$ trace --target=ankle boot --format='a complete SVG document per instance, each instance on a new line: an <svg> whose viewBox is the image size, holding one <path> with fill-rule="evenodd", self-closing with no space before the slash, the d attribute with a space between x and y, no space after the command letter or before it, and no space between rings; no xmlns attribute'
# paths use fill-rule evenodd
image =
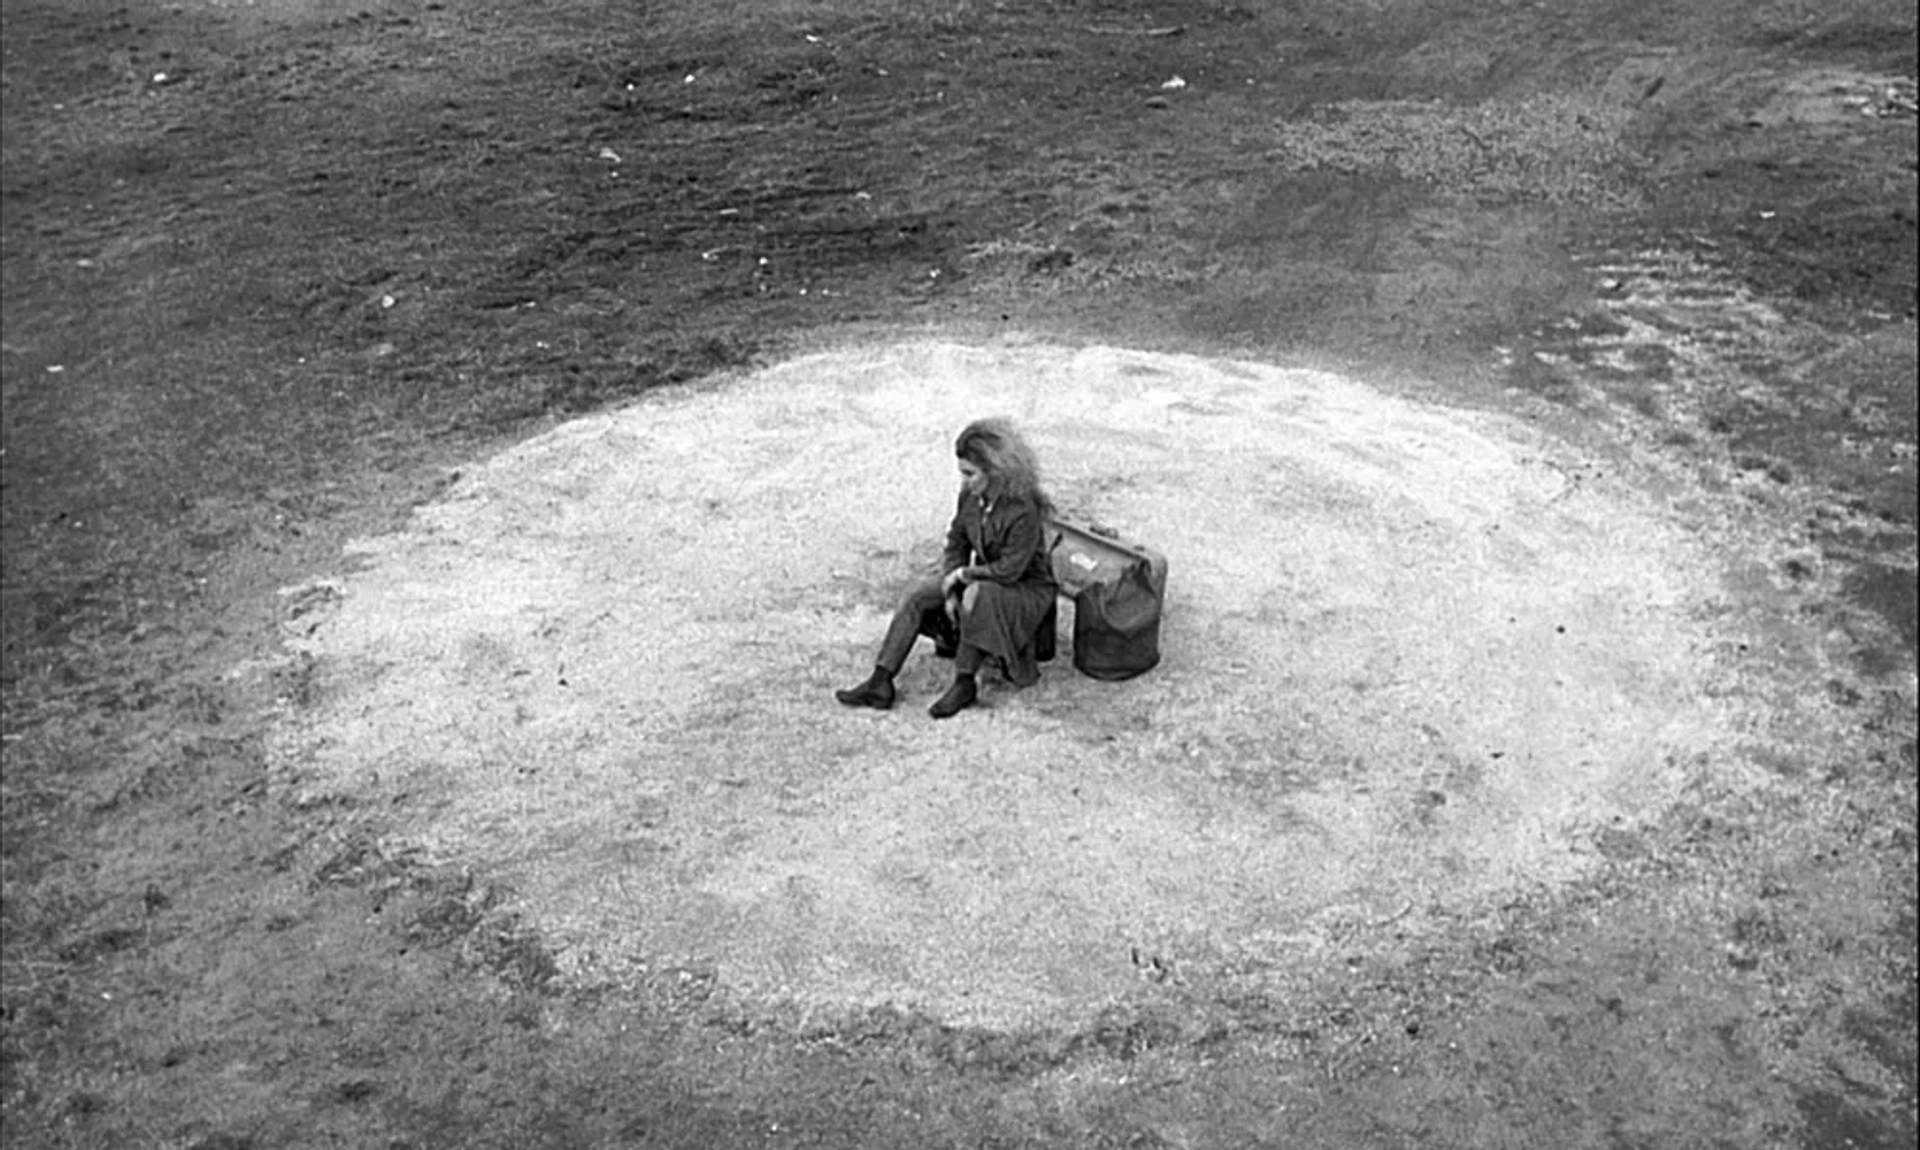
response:
<svg viewBox="0 0 1920 1150"><path fill-rule="evenodd" d="M877 665L869 678L855 687L835 691L835 697L841 703L848 706L864 706L883 710L890 709L896 699L892 673Z"/></svg>
<svg viewBox="0 0 1920 1150"><path fill-rule="evenodd" d="M977 700L977 685L973 675L963 674L957 676L944 694L930 707L929 712L935 719L945 719L972 705Z"/></svg>

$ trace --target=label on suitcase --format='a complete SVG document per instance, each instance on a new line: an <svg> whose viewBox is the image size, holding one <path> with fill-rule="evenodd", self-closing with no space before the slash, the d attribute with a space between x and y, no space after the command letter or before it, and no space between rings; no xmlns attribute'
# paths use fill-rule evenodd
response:
<svg viewBox="0 0 1920 1150"><path fill-rule="evenodd" d="M1056 521L1050 551L1056 580L1075 603L1074 664L1084 675L1103 680L1127 679L1150 669L1159 662L1159 631L1167 568L1166 557L1155 550L1085 526Z"/></svg>
<svg viewBox="0 0 1920 1150"><path fill-rule="evenodd" d="M1116 583L1129 570L1142 564L1146 566L1150 582L1157 595L1164 595L1167 559L1157 550L1125 539L1102 528L1057 520L1050 523L1049 547L1054 574L1064 593L1071 597L1097 583Z"/></svg>

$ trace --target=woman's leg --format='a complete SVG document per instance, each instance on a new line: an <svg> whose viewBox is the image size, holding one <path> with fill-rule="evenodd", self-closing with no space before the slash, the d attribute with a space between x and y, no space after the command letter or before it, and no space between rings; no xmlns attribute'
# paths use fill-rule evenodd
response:
<svg viewBox="0 0 1920 1150"><path fill-rule="evenodd" d="M927 612L945 610L939 581L919 583L906 594L897 607L876 661L875 667L868 679L852 688L835 691L836 699L844 705L871 707L884 710L891 707L895 699L894 677L898 674L914 642L924 629Z"/></svg>
<svg viewBox="0 0 1920 1150"><path fill-rule="evenodd" d="M895 676L899 673L916 639L925 632L928 613L943 613L945 606L939 580L929 580L916 585L904 595L895 612L875 663Z"/></svg>
<svg viewBox="0 0 1920 1150"><path fill-rule="evenodd" d="M946 719L977 702L978 691L976 674L984 658L984 652L979 648L963 642L956 653L954 679L946 691L928 710L935 719Z"/></svg>
<svg viewBox="0 0 1920 1150"><path fill-rule="evenodd" d="M1053 654L1041 640L1053 640L1055 594L1051 588L980 583L979 595L967 616L961 639L983 650L988 661L1000 664L1011 682L1027 687L1039 679L1039 663Z"/></svg>
<svg viewBox="0 0 1920 1150"><path fill-rule="evenodd" d="M977 700L978 694L976 674L984 662L986 653L983 649L962 639L955 653L955 677L948 689L928 710L935 719L948 718L971 705ZM967 618L975 608L980 596L981 584L969 584L962 599L959 621L961 632L965 633Z"/></svg>

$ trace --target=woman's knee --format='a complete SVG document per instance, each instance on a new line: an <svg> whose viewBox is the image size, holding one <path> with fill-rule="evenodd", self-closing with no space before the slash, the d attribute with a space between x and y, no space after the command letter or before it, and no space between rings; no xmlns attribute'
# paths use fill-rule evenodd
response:
<svg viewBox="0 0 1920 1150"><path fill-rule="evenodd" d="M901 609L922 610L932 607L937 607L944 603L940 580L924 580L912 586L903 594L899 605Z"/></svg>

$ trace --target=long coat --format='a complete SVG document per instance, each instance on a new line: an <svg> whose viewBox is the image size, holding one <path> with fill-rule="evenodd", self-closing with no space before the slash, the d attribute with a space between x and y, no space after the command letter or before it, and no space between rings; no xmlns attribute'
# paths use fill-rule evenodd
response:
<svg viewBox="0 0 1920 1150"><path fill-rule="evenodd" d="M1005 496L986 502L962 490L948 533L942 563L942 574L969 567L968 583L977 588L972 607L961 622L960 639L1002 660L1009 679L1018 686L1029 686L1040 678L1035 648L1036 632L1054 604L1058 591L1046 545L1045 512L1033 500Z"/></svg>

